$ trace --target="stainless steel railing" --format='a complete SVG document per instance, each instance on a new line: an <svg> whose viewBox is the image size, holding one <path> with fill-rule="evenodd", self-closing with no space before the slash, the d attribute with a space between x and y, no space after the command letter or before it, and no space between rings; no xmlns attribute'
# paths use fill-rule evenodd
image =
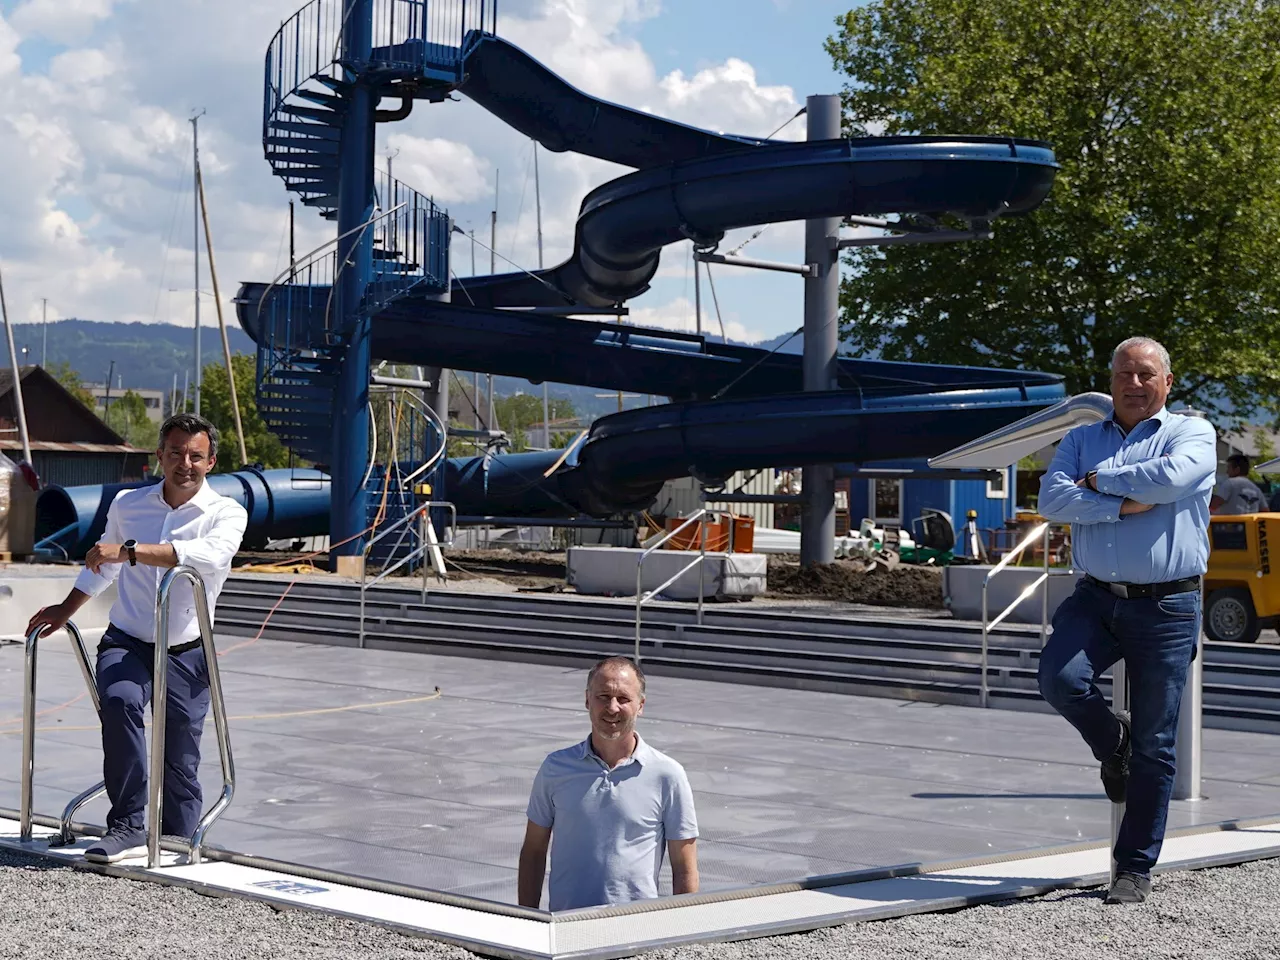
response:
<svg viewBox="0 0 1280 960"><path fill-rule="evenodd" d="M37 697L37 653L43 625L32 630L26 638L24 688L22 762L20 781L20 838L25 841L32 838L32 811L34 774L36 701ZM96 713L100 710L99 698L93 669L81 632L70 620L64 627L69 636ZM73 799L66 807L60 821L62 827L52 843L61 846L74 841L70 826L74 815L81 806L104 792L106 783L100 782Z"/></svg>
<svg viewBox="0 0 1280 960"><path fill-rule="evenodd" d="M167 711L168 648L169 642L169 611L173 587L178 580L185 579L191 584L202 648L205 654L214 719L223 777L223 787L219 798L200 820L190 839L189 863L201 863L202 846L208 830L229 806L234 796L235 778L228 723L218 667L212 624L203 580L196 568L186 565L178 565L168 570L162 579L157 595L155 629L155 649L152 695L152 728L149 782L148 835L148 867L153 868L160 866L161 819L165 762L165 727Z"/></svg>
<svg viewBox="0 0 1280 960"><path fill-rule="evenodd" d="M640 555L637 563L634 656L634 661L639 665L641 658L642 607L695 566L699 567L699 583L696 622L701 627L703 620L707 526L705 521L700 525L700 538L699 555L660 585L647 593L643 593L643 569L645 560L666 543L694 523L711 515L712 511L704 507L694 512L679 526L663 535Z"/></svg>
<svg viewBox="0 0 1280 960"><path fill-rule="evenodd" d="M399 532L396 542L391 547L393 555L403 543L405 537L412 534L414 522L418 524L419 545L393 564L384 568L372 579L367 578L366 568L362 565L361 572L359 620L359 648L365 647L365 607L367 590L413 560L422 557L422 601L425 605L428 586L429 554L440 547L452 544L457 528L456 506L451 502L443 501L427 501L419 504L413 511L391 524L367 543L366 550L393 533ZM450 515L447 539L439 539L430 520L430 512L432 508L445 509Z"/></svg>
<svg viewBox="0 0 1280 960"><path fill-rule="evenodd" d="M981 651L980 704L983 708L989 706L990 691L988 677L989 633L1005 619L1039 587L1043 586L1042 599L1041 644L1042 649L1046 639L1048 622L1049 538L1050 525L1047 521L1037 525L1007 554L987 573L982 582L982 628ZM1044 564L1042 573L1017 596L993 621L989 621L989 586L994 577L1020 556L1035 540L1043 538Z"/></svg>

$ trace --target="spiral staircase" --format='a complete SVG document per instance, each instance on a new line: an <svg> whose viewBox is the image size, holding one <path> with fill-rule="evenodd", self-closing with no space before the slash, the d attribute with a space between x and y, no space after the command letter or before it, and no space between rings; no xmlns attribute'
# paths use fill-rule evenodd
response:
<svg viewBox="0 0 1280 960"><path fill-rule="evenodd" d="M372 0L371 56L355 61L344 54L350 32L366 28L353 0L313 0L281 25L266 55L263 136L264 155L289 191L327 220L337 221L343 135L353 135L347 122L354 91L361 85L372 90L375 99L400 99L398 109L373 111L371 123L392 122L408 117L416 101L440 102L462 81L466 54L495 25L497 0ZM331 464L333 402L347 333L335 312L335 288L345 266L338 263L341 237L293 265L270 285L260 304L257 401L265 422L295 454L319 464ZM450 220L432 200L380 171L372 182L374 217L360 228L372 234L373 271L353 312L366 319L412 291L427 295L447 290ZM369 129L353 133L369 138Z"/></svg>

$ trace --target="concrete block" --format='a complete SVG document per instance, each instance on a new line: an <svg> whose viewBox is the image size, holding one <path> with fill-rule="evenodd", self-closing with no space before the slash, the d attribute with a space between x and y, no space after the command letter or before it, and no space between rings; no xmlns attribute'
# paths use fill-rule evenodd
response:
<svg viewBox="0 0 1280 960"><path fill-rule="evenodd" d="M637 565L643 553L642 549L588 546L568 548L566 581L580 593L610 596L635 596ZM763 594L767 587L767 559L764 555L740 553L731 554L707 552L703 573L704 597L749 597ZM657 550L644 560L642 589L647 592L661 585L698 556L697 552ZM697 599L699 588L699 568L695 566L663 590L663 596L672 599Z"/></svg>
<svg viewBox="0 0 1280 960"><path fill-rule="evenodd" d="M992 567L988 565L951 565L943 568L943 587L944 597L955 618L966 620L982 620L982 582ZM1043 572L1043 567L1021 567L1011 566L1005 568L991 580L988 590L988 607L991 620L999 615L1019 594L1022 590ZM1051 570L1049 581L1049 620L1062 601L1071 595L1081 574L1077 571ZM1040 624L1042 615L1041 589L1037 589L1012 612L1005 622Z"/></svg>
<svg viewBox="0 0 1280 960"><path fill-rule="evenodd" d="M14 564L0 568L0 634L7 639L24 639L26 626L31 616L43 607L62 602L73 587L80 568L68 566ZM116 588L113 583L108 590L88 602L75 616L74 621L83 633L104 629L108 625L110 609L116 598Z"/></svg>

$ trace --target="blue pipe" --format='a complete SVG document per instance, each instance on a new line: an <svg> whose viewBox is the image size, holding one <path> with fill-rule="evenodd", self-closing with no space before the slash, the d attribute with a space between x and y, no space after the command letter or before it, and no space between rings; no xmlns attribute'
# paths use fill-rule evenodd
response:
<svg viewBox="0 0 1280 960"><path fill-rule="evenodd" d="M235 473L210 475L207 479L211 487L220 494L237 500L250 515L244 542L246 549L260 548L270 540L296 539L327 534L330 478L321 471L307 468L264 470L249 468ZM71 558L79 560L102 535L109 506L120 492L160 482L155 479L141 482L67 487L51 486L44 489L37 499L36 537L41 543L59 547Z"/></svg>

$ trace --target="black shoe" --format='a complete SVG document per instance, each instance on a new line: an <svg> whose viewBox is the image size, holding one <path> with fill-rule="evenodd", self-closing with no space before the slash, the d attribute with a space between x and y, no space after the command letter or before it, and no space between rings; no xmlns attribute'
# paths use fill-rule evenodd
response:
<svg viewBox="0 0 1280 960"><path fill-rule="evenodd" d="M113 863L126 858L143 856L147 853L145 831L125 826L112 826L100 840L85 850L84 859L92 862L105 863Z"/></svg>
<svg viewBox="0 0 1280 960"><path fill-rule="evenodd" d="M1135 904L1144 902L1151 891L1151 883L1150 878L1131 873L1121 873L1111 887L1104 902L1108 904Z"/></svg>
<svg viewBox="0 0 1280 960"><path fill-rule="evenodd" d="M1131 722L1128 712L1122 712L1117 715L1121 729L1120 743L1112 756L1101 763L1101 779L1107 796L1114 804L1120 804L1126 801L1130 761L1132 752L1131 741Z"/></svg>

